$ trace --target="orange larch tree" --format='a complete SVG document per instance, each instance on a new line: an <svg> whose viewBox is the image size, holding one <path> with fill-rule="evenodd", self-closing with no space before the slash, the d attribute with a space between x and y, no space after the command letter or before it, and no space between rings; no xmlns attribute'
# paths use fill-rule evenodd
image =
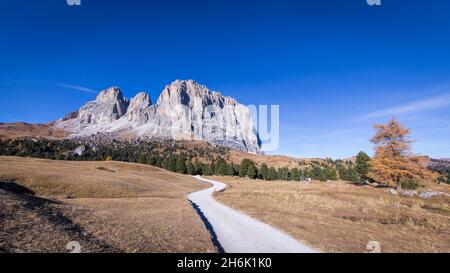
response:
<svg viewBox="0 0 450 273"><path fill-rule="evenodd" d="M371 170L368 177L379 183L397 187L398 192L402 190L402 182L410 180L414 180L414 181L426 179L431 177L432 173L418 163L410 154L411 147L410 130L401 125L394 117L392 120L385 125L375 125L376 133L371 140L375 145L375 156L371 163Z"/></svg>

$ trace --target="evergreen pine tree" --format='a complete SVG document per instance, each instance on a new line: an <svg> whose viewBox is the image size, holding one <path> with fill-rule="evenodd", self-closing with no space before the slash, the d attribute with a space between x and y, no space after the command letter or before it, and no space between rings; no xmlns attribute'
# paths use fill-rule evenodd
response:
<svg viewBox="0 0 450 273"><path fill-rule="evenodd" d="M276 169L272 167L271 167L268 172L268 176L267 180L272 181L277 179L278 178L278 174Z"/></svg>
<svg viewBox="0 0 450 273"><path fill-rule="evenodd" d="M252 179L255 179L257 174L257 172L254 165L252 164L251 163L248 167L247 172L247 176Z"/></svg>
<svg viewBox="0 0 450 273"><path fill-rule="evenodd" d="M188 175L195 175L195 170L194 166L191 161L187 161L186 164L186 170Z"/></svg>
<svg viewBox="0 0 450 273"><path fill-rule="evenodd" d="M263 163L261 166L260 170L261 178L265 180L268 180L268 175L269 169L267 164Z"/></svg>
<svg viewBox="0 0 450 273"><path fill-rule="evenodd" d="M293 170L292 168L291 174L292 180L296 181L300 181L301 179L301 174L298 168L294 168Z"/></svg>
<svg viewBox="0 0 450 273"><path fill-rule="evenodd" d="M356 165L355 169L362 181L367 179L367 176L370 170L370 158L367 154L362 151L360 152L359 152L356 158Z"/></svg>

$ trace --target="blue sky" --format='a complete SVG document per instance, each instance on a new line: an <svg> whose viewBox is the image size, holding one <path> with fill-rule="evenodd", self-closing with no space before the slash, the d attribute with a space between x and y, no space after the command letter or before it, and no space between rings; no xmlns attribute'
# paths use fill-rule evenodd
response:
<svg viewBox="0 0 450 273"><path fill-rule="evenodd" d="M26 121L43 123L54 120L95 98L95 92L113 85L119 86L129 98L140 91L148 91L155 100L166 84L176 79L194 79L212 89L234 97L244 104L280 104L281 126L281 144L277 153L303 157L324 157L345 158L363 150L371 153L372 147L368 140L373 133L372 124L385 122L393 115L413 130L414 152L439 157L450 157L450 8L448 0L406 1L382 0L382 7L369 7L364 0L257 1L219 0L162 1L120 0L82 0L79 7L69 7L65 0L13 1L0 0L0 122Z"/></svg>

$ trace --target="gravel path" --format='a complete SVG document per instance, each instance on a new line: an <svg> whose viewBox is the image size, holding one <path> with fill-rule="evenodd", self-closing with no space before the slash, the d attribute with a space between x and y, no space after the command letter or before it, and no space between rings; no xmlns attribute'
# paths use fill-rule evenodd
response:
<svg viewBox="0 0 450 273"><path fill-rule="evenodd" d="M201 181L213 184L211 188L190 194L189 199L202 217L216 242L221 248L221 250L227 253L315 253L319 251L302 244L285 233L246 215L230 208L214 200L212 195L215 191L219 191L226 188L225 184L215 181L205 179L199 176L195 176L194 178Z"/></svg>

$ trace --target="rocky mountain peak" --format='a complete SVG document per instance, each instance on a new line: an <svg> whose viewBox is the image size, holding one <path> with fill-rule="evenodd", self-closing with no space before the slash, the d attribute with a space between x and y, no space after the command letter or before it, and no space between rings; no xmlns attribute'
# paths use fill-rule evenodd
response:
<svg viewBox="0 0 450 273"><path fill-rule="evenodd" d="M151 97L145 92L139 93L129 102L122 94L119 88L115 87L108 88L100 93L96 100L88 103L77 111L56 122L55 127L65 129L72 136L83 136L106 132L122 135L141 137L166 137L174 139L200 139L216 144L254 153L260 153L260 140L254 125L250 109L230 97L223 96L217 92L210 91L207 87L192 80L176 80L165 87L158 100L156 105L152 105Z"/></svg>
<svg viewBox="0 0 450 273"><path fill-rule="evenodd" d="M138 107L148 107L152 105L152 102L150 96L145 92L140 92L133 98L132 99L129 106L129 111L131 107L131 111L132 110Z"/></svg>
<svg viewBox="0 0 450 273"><path fill-rule="evenodd" d="M215 104L222 106L226 104L237 104L236 100L230 97L222 96L219 92L211 91L204 85L200 84L193 80L177 80L166 86L158 99L157 104L169 104L173 106L179 105L179 104L187 106L192 107L194 106L194 102L200 102L204 106Z"/></svg>
<svg viewBox="0 0 450 273"><path fill-rule="evenodd" d="M148 115L145 113L149 111L149 107L152 106L152 102L150 97L147 93L143 92L139 92L134 98L133 97L129 105L126 116L128 121L140 122L138 121L146 122L148 119Z"/></svg>
<svg viewBox="0 0 450 273"><path fill-rule="evenodd" d="M108 103L114 103L119 102L119 103L127 101L128 100L124 99L122 92L120 89L120 88L114 86L100 92L96 99L97 102Z"/></svg>

